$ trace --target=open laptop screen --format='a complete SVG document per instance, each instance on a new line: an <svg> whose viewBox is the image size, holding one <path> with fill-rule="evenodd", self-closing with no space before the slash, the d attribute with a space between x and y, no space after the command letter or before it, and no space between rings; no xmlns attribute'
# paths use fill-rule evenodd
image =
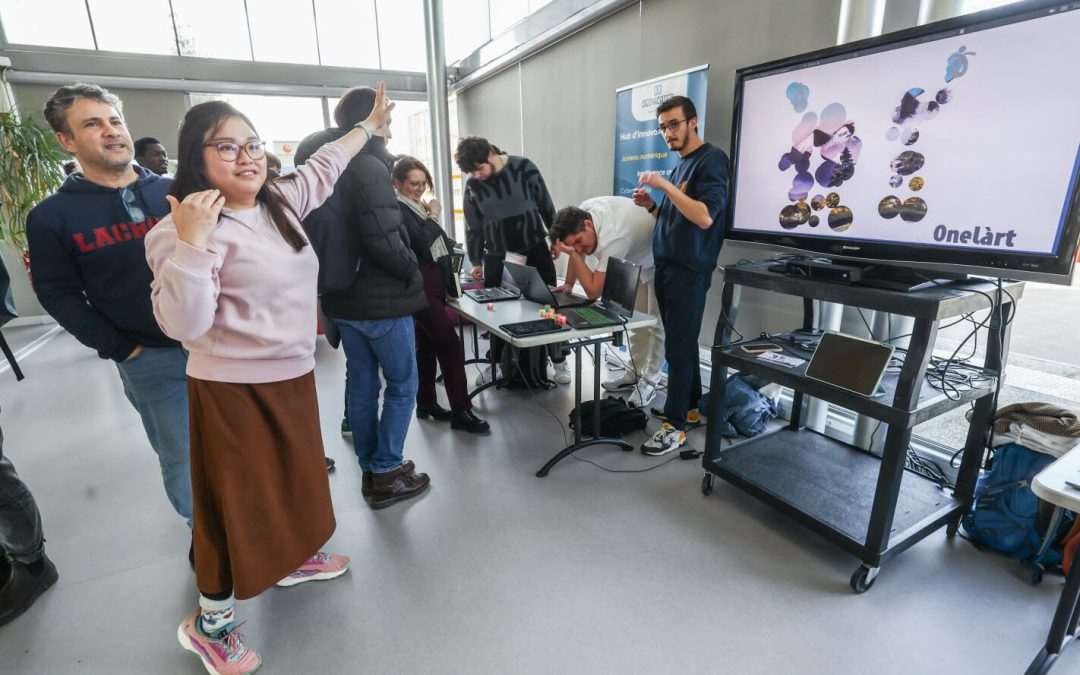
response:
<svg viewBox="0 0 1080 675"><path fill-rule="evenodd" d="M632 316L637 294L637 290L640 273L640 265L616 258L610 258L608 263L602 295L602 304L604 308L624 316Z"/></svg>
<svg viewBox="0 0 1080 675"><path fill-rule="evenodd" d="M892 345L833 332L824 332L806 370L807 376L868 397L874 395L892 356L894 349Z"/></svg>

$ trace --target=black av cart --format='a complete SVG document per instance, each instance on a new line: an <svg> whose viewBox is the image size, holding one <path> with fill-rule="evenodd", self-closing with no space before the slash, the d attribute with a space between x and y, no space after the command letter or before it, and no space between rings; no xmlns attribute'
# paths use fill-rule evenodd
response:
<svg viewBox="0 0 1080 675"><path fill-rule="evenodd" d="M992 312L986 354L978 385L945 393L926 384L925 377L941 321L990 308L999 295L998 284L981 280L957 281L909 292L794 278L769 268L776 265L767 261L725 267L722 306L713 344L709 420L716 418L730 369L761 377L794 390L790 423L780 429L725 447L718 425L708 425L702 493L711 494L716 475L785 513L862 560L850 581L855 593L868 591L883 563L946 524L949 537L955 535L963 514L969 510L993 411L995 384L1006 363L1014 301L1022 297L1023 282L1004 281L1000 312ZM804 375L811 353L784 349L805 362L792 368L760 359L730 344L740 285L803 298L803 331L816 328L815 300L914 317L914 327L900 373L887 372L883 380L885 395L871 399ZM954 491L950 494L937 484L904 470L913 427L958 407L974 405ZM815 397L888 424L882 457L806 428L807 397ZM785 335L772 335L774 344L785 345Z"/></svg>

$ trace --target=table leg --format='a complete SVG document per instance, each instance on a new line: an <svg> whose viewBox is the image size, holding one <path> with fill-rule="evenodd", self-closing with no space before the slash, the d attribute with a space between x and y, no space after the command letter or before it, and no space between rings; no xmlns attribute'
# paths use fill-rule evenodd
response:
<svg viewBox="0 0 1080 675"><path fill-rule="evenodd" d="M581 378L582 372L581 357L583 344L574 344L575 370L575 426L574 443L562 450L545 464L536 474L537 477L545 477L558 462L582 448L597 445L615 445L626 451L631 451L634 447L629 443L615 438L601 437L599 431L599 417L594 415L592 436L582 440L582 420L581 415L582 395ZM600 400L600 358L594 358L594 400ZM592 342L598 351L603 341Z"/></svg>
<svg viewBox="0 0 1080 675"><path fill-rule="evenodd" d="M1075 558L1067 578L1065 586L1060 597L1046 642L1044 646L1025 672L1025 675L1043 675L1050 670L1067 641L1075 637L1080 596L1080 561ZM1080 554L1080 541L1074 551Z"/></svg>

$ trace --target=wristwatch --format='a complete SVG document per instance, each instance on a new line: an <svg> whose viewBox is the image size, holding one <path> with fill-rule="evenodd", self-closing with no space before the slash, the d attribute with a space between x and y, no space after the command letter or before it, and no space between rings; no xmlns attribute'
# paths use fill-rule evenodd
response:
<svg viewBox="0 0 1080 675"><path fill-rule="evenodd" d="M652 214L657 210L658 206L655 202L654 202L652 206L648 209L648 214Z"/></svg>
<svg viewBox="0 0 1080 675"><path fill-rule="evenodd" d="M369 138L373 137L373 131L374 131L366 121L367 120L362 120L354 125L354 128L360 128L365 131Z"/></svg>

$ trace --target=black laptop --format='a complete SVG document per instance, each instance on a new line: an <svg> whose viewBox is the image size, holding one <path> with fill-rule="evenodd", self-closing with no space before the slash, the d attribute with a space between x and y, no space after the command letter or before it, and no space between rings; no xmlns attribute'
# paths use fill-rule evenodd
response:
<svg viewBox="0 0 1080 675"><path fill-rule="evenodd" d="M566 317L570 326L574 328L588 328L621 325L632 316L636 300L641 268L638 264L615 258L609 258L601 300L594 305L587 307L575 307L562 309L558 312Z"/></svg>
<svg viewBox="0 0 1080 675"><path fill-rule="evenodd" d="M503 262L503 257L486 255L484 261L484 288L464 290L465 296L477 302L483 303L516 300L521 297L521 292L510 283L509 276L504 273Z"/></svg>
<svg viewBox="0 0 1080 675"><path fill-rule="evenodd" d="M549 305L554 308L577 307L591 304L591 300L586 297L568 293L555 293L547 285L540 276L536 268L511 262L506 260L503 264L512 277L513 281L525 298L542 305Z"/></svg>

